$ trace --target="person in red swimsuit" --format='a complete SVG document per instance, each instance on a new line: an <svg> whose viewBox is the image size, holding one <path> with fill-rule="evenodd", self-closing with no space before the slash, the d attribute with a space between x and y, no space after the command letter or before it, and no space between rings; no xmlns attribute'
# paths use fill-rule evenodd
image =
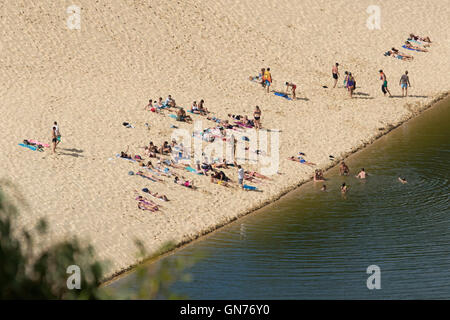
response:
<svg viewBox="0 0 450 320"><path fill-rule="evenodd" d="M297 88L296 84L287 82L285 83L286 85L286 95L290 86L292 90L292 99L295 100L296 98L296 86Z"/></svg>

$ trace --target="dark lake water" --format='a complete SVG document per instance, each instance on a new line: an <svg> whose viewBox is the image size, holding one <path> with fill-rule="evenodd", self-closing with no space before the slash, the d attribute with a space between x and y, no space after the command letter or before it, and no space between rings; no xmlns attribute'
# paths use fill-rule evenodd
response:
<svg viewBox="0 0 450 320"><path fill-rule="evenodd" d="M171 259L175 256L190 256L199 251L207 255L187 271L194 277L190 283L176 282L172 289L193 299L429 299L450 298L450 218L449 195L450 151L450 99L439 104L380 139L372 145L346 160L351 170L351 177L340 177L336 167L325 174L328 191L320 191L321 183L308 183L279 201L228 226L164 258ZM365 284L369 275L365 272L369 265L378 265L381 271L381 290L369 290ZM354 176L362 166L370 176L366 181L357 180ZM342 196L339 187L345 181L350 188L346 196ZM126 284L129 275L115 282L113 286ZM402 184L396 179L400 176L407 178L408 184Z"/></svg>

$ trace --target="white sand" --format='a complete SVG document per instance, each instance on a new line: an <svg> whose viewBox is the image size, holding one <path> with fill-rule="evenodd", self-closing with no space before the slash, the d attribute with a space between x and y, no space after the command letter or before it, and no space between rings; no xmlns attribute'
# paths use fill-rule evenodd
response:
<svg viewBox="0 0 450 320"><path fill-rule="evenodd" d="M134 239L140 238L151 253L167 240L182 243L214 229L276 198L312 176L314 169L285 159L301 150L322 169L331 165L328 155L332 154L338 159L370 142L389 128L411 117L450 89L450 40L448 34L450 10L446 1L416 0L407 2L383 1L381 7L381 30L368 30L366 9L373 1L216 1L88 1L46 1L11 0L1 4L0 89L2 122L0 164L0 178L13 181L28 199L31 210L22 212L20 224L33 226L38 218L45 217L50 224L49 244L74 235L93 244L100 258L111 261L108 276L124 270L137 262ZM149 98L166 97L171 93L179 105L188 106L195 100L205 99L207 108L220 118L225 118L228 113L252 115L255 104L261 106L263 127L281 129L280 174L273 176L274 181L260 186L262 193L252 193L211 184L209 178L186 173L200 188L196 192L177 186L167 179L165 183L154 183L126 173L138 169L136 165L120 159L108 160L129 145L132 153L143 154L140 148L151 140L159 145L170 137L175 120L143 110ZM275 89L284 89L284 81L296 82L298 97L308 99L292 102L267 93L247 78L267 66L271 67ZM416 58L408 63L382 54L393 46L400 48L410 32L430 36L433 41L429 54L402 50ZM166 194L171 200L156 214L138 210L132 190L144 187ZM50 142L51 126L56 119L60 125L63 141L59 146L58 155L30 151L16 145L26 138ZM339 61L341 76L347 69L355 75L360 95L351 101L343 88L325 89L321 85L332 86L331 66ZM386 71L392 95L400 96L399 78L405 70L409 71L412 86L409 93L420 97L388 99L381 95L378 69ZM68 30L66 8L73 3L81 7L82 30ZM236 169L224 170L234 181L237 177ZM135 129L126 129L121 125L125 121L135 124ZM191 125L178 123L181 128L192 129ZM149 131L143 124L147 122L152 126ZM214 123L203 121L206 128Z"/></svg>

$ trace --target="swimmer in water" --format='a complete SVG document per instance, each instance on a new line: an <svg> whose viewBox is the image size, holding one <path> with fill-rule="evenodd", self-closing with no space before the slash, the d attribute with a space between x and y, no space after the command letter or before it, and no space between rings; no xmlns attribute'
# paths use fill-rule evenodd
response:
<svg viewBox="0 0 450 320"><path fill-rule="evenodd" d="M325 184L324 184L321 189L321 191L326 191L327 188Z"/></svg>
<svg viewBox="0 0 450 320"><path fill-rule="evenodd" d="M360 179L365 179L367 177L367 173L365 171L363 167L356 177Z"/></svg>
<svg viewBox="0 0 450 320"><path fill-rule="evenodd" d="M403 183L401 184L406 184L407 182L408 181L404 178L400 177L398 177L399 182Z"/></svg>
<svg viewBox="0 0 450 320"><path fill-rule="evenodd" d="M345 175L345 176L349 174L350 171L348 167L345 163L346 162L342 161L339 168L340 174L341 175Z"/></svg>
<svg viewBox="0 0 450 320"><path fill-rule="evenodd" d="M342 193L346 193L348 191L348 187L345 182L344 182L341 187L341 191Z"/></svg>

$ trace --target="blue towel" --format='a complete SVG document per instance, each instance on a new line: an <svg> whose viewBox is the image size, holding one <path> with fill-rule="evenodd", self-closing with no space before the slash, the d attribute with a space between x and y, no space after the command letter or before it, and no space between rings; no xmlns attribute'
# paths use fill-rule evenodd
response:
<svg viewBox="0 0 450 320"><path fill-rule="evenodd" d="M257 188L253 186L245 185L244 183L243 187L244 189L249 190L256 190Z"/></svg>
<svg viewBox="0 0 450 320"><path fill-rule="evenodd" d="M409 48L405 45L402 46L402 47L409 50L416 51L420 51L415 49Z"/></svg>
<svg viewBox="0 0 450 320"><path fill-rule="evenodd" d="M289 95L282 93L278 92L274 92L275 95L282 97L288 100L293 100L289 97L287 96Z"/></svg>
<svg viewBox="0 0 450 320"><path fill-rule="evenodd" d="M17 145L28 148L34 151L38 150L37 149L36 147L30 145L26 145L22 143L21 143Z"/></svg>
<svg viewBox="0 0 450 320"><path fill-rule="evenodd" d="M176 119L177 119L177 116L173 114L169 114L169 117Z"/></svg>

